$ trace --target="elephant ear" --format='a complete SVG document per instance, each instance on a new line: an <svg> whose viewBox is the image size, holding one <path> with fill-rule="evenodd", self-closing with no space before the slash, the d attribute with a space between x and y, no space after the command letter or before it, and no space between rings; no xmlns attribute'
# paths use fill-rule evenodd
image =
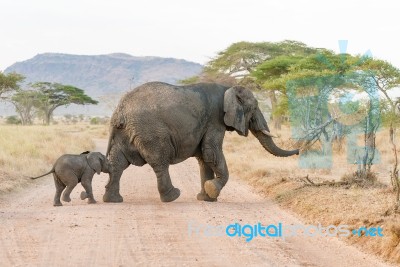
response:
<svg viewBox="0 0 400 267"><path fill-rule="evenodd" d="M224 119L224 123L228 126L233 127L241 135L245 135L245 119L243 106L240 99L238 95L238 87L231 87L225 92L224 97L224 113L225 111Z"/></svg>
<svg viewBox="0 0 400 267"><path fill-rule="evenodd" d="M90 168L94 170L97 174L99 174L101 173L102 165L102 160L101 156L97 153L90 153L86 155L88 163L88 164Z"/></svg>

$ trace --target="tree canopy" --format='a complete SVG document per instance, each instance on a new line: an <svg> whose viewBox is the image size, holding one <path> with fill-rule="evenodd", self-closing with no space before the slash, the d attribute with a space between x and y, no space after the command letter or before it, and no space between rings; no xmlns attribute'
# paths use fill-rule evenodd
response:
<svg viewBox="0 0 400 267"><path fill-rule="evenodd" d="M15 106L15 108L21 119L21 123L24 125L31 125L33 122L33 118L35 114L35 107L39 107L39 95L37 91L31 90L20 90L12 96L11 97L9 101Z"/></svg>
<svg viewBox="0 0 400 267"><path fill-rule="evenodd" d="M258 84L254 83L254 79L250 75L259 65L276 57L284 55L304 55L311 54L319 49L309 47L305 44L297 41L290 40L286 40L281 42L259 42L255 43L251 42L240 42L234 43L227 48L221 51L212 59L207 63L203 71L200 75L181 81L181 83L186 84L200 82L215 82L228 85L232 85L238 83L238 82L251 88L259 88Z"/></svg>
<svg viewBox="0 0 400 267"><path fill-rule="evenodd" d="M315 77L326 77L329 75L345 75L351 73L363 73L363 76L372 79L379 90L387 96L386 91L400 85L399 70L387 62L367 56L363 56L346 54L336 54L331 51L319 49L316 53L305 55L283 55L264 62L256 67L256 68L251 74L262 87L264 89L268 91L273 91L275 96L278 98L275 112L279 109L281 113L284 109L278 108L279 104L287 102L286 95L287 85L289 81L304 79Z"/></svg>
<svg viewBox="0 0 400 267"><path fill-rule="evenodd" d="M3 74L5 73L0 72L0 100L1 98L5 99L4 94L5 94L9 92L15 91L19 89L19 83L21 83L25 78L25 77L19 74L12 72L14 73Z"/></svg>
<svg viewBox="0 0 400 267"><path fill-rule="evenodd" d="M234 43L224 50L218 53L216 57L207 63L205 68L205 72L212 73L220 72L232 75L238 74L238 72L244 72L248 74L254 70L260 64L281 55L289 55L308 54L312 53L316 50L309 47L303 43L290 40L286 40L281 42L260 42L256 43L246 42L242 42Z"/></svg>
<svg viewBox="0 0 400 267"><path fill-rule="evenodd" d="M391 112L395 112L396 107L397 99L391 99L388 94L389 90L400 86L400 70L388 62L380 59L367 58L360 67L364 72L366 72L376 86L385 97L389 104L391 108Z"/></svg>
<svg viewBox="0 0 400 267"><path fill-rule="evenodd" d="M89 104L98 104L98 101L92 99L92 98L85 94L83 90L73 86L67 85L63 85L58 83L42 82L38 82L31 85L32 88L36 90L38 95L37 102L37 109L44 113L45 119L46 124L49 124L53 113L56 108L67 105L74 104L82 105Z"/></svg>
<svg viewBox="0 0 400 267"><path fill-rule="evenodd" d="M44 118L45 123L49 124L53 113L56 108L72 104L84 105L87 104L97 104L98 102L85 94L83 90L73 86L47 82L36 82L38 83L30 84L30 89L19 90L7 99L15 106L15 108L19 115L20 115L22 124L32 124L34 115L41 114Z"/></svg>

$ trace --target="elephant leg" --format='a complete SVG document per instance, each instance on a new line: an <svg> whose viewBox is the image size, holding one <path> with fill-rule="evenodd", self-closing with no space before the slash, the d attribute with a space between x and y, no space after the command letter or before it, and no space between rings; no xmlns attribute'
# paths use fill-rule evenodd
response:
<svg viewBox="0 0 400 267"><path fill-rule="evenodd" d="M54 198L53 206L62 206L62 204L60 200L61 194L63 190L64 190L66 186L61 182L55 173L53 173L54 180L56 189L56 192Z"/></svg>
<svg viewBox="0 0 400 267"><path fill-rule="evenodd" d="M217 201L217 199L215 198L210 198L207 194L204 188L204 185L206 181L211 180L215 178L213 170L206 164L202 158L198 157L197 159L199 164L200 169L201 185L201 189L200 193L197 194L197 199L201 201L212 201L210 202Z"/></svg>
<svg viewBox="0 0 400 267"><path fill-rule="evenodd" d="M83 200L87 198L88 198L88 204L95 204L96 202L96 200L94 198L92 188L92 180L91 178L87 178L83 179L83 177L81 183L85 190L81 192L81 199Z"/></svg>
<svg viewBox="0 0 400 267"><path fill-rule="evenodd" d="M109 158L110 167L109 180L105 188L106 188L105 194L103 196L103 202L123 202L123 197L119 194L120 184L120 179L123 172L130 164L121 151L117 151L116 149L112 149L110 153L110 160Z"/></svg>
<svg viewBox="0 0 400 267"><path fill-rule="evenodd" d="M216 164L212 162L207 162L207 164L214 172L216 177L214 179L205 181L204 187L205 191L210 198L215 199L219 196L220 192L227 182L229 177L229 174L224 156L221 150L219 158L219 162Z"/></svg>
<svg viewBox="0 0 400 267"><path fill-rule="evenodd" d="M78 180L75 176L74 178L70 178L66 188L64 192L63 193L62 200L66 202L70 202L71 201L70 194L75 187L78 183Z"/></svg>
<svg viewBox="0 0 400 267"><path fill-rule="evenodd" d="M152 166L155 173L157 177L157 183L161 201L164 202L170 202L176 200L180 195L180 190L172 185L171 178L170 180L169 169L168 171L169 166L168 165L166 166Z"/></svg>
<svg viewBox="0 0 400 267"><path fill-rule="evenodd" d="M205 181L204 185L204 189L206 193L210 198L215 199L219 196L221 190L227 182L229 177L229 174L225 159L222 150L222 144L225 132L213 131L215 132L206 133L202 145L202 153L203 159L207 166L209 166L215 174L216 177L214 179Z"/></svg>

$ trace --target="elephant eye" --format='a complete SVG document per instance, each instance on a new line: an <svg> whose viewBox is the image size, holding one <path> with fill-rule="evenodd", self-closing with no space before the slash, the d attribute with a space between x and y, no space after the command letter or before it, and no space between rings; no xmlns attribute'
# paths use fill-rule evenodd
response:
<svg viewBox="0 0 400 267"><path fill-rule="evenodd" d="M243 100L238 96L236 96L237 99L239 103L243 105Z"/></svg>

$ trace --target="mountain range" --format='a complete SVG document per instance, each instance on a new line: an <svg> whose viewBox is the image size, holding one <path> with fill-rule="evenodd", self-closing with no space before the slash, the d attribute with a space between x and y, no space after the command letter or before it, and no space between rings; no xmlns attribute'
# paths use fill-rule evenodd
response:
<svg viewBox="0 0 400 267"><path fill-rule="evenodd" d="M151 81L160 81L175 84L180 80L199 74L203 67L201 64L180 59L155 57L138 57L127 54L117 53L102 55L78 55L54 53L44 53L27 60L16 63L5 69L4 73L15 72L24 75L26 84L39 81L48 82L55 82L74 86L85 90L86 94L97 100L103 102L96 106L82 106L72 105L66 108L61 107L55 111L55 114L68 114L103 115L111 115L112 108L101 100L110 99L108 102L117 101L123 93L141 84ZM1 109L0 113L4 113Z"/></svg>

